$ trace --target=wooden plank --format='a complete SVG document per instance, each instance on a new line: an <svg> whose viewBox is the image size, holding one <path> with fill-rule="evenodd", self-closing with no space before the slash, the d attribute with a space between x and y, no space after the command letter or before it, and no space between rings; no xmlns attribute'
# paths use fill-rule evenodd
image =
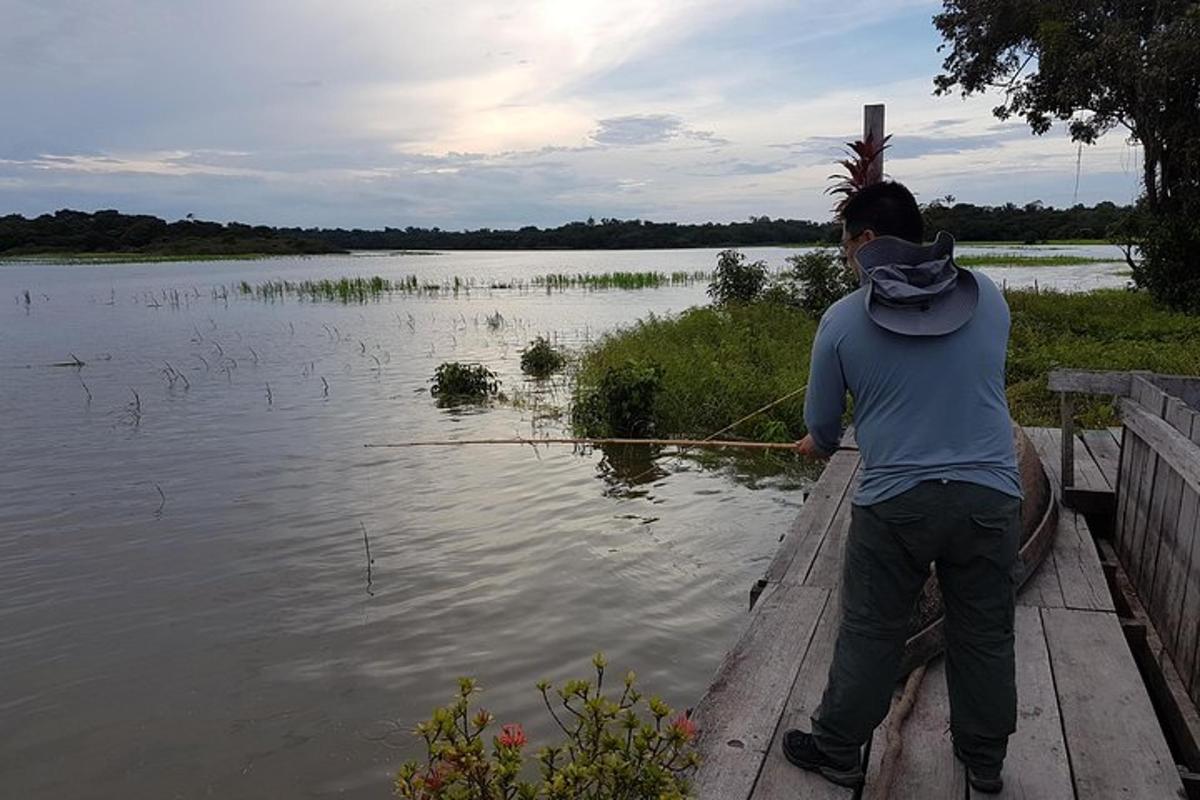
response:
<svg viewBox="0 0 1200 800"><path fill-rule="evenodd" d="M1064 604L1067 608L1102 611L1114 611L1113 602L1092 536L1083 515L1064 508L1059 517L1059 522L1052 553L1059 576Z"/></svg>
<svg viewBox="0 0 1200 800"><path fill-rule="evenodd" d="M1144 441L1126 428L1123 435L1122 458L1121 470L1119 475L1118 514L1115 522L1116 538L1116 550L1120 560L1124 563L1129 563L1134 527L1134 512L1144 474L1144 469L1148 451L1148 447Z"/></svg>
<svg viewBox="0 0 1200 800"><path fill-rule="evenodd" d="M1026 432L1034 445L1058 496L1062 497L1063 475L1061 467L1064 448L1061 442L1062 432L1052 428L1025 428ZM1074 456L1074 486L1083 489L1105 491L1109 490L1110 486L1101 468L1092 457L1088 449L1080 439L1076 438L1072 451Z"/></svg>
<svg viewBox="0 0 1200 800"><path fill-rule="evenodd" d="M790 530L786 535L767 570L765 577L768 582L778 582L782 579L794 563L802 575L806 573L828 530L837 509L852 487L860 460L857 451L840 451L831 457L818 480L814 485Z"/></svg>
<svg viewBox="0 0 1200 800"><path fill-rule="evenodd" d="M872 143L875 148L882 148L885 137L885 105L881 104L864 105L864 116L863 141ZM869 185L883 181L884 159L883 150L879 149L877 157L868 164L864 184Z"/></svg>
<svg viewBox="0 0 1200 800"><path fill-rule="evenodd" d="M851 520L852 506L852 494L848 492L836 513L827 534L824 538L808 572L802 579L805 584L831 589L838 587L841 582L843 554ZM797 569L789 570L789 575L797 576L801 574Z"/></svg>
<svg viewBox="0 0 1200 800"><path fill-rule="evenodd" d="M1156 455L1163 460L1182 477L1184 481L1196 491L1200 491L1200 445L1190 440L1161 418L1153 415L1136 403L1123 399L1121 403L1122 416L1126 426L1149 444Z"/></svg>
<svg viewBox="0 0 1200 800"><path fill-rule="evenodd" d="M1127 549L1122 561L1134 584L1140 590L1136 578L1142 566L1143 552L1149 525L1151 499L1158 474L1159 457L1151 446L1141 435L1134 432L1135 445L1141 455L1140 461L1141 467L1140 476L1135 478L1136 494L1131 495L1130 510L1128 516L1129 531L1126 541Z"/></svg>
<svg viewBox="0 0 1200 800"><path fill-rule="evenodd" d="M1175 649L1182 661L1186 660L1187 668L1180 666L1181 677L1188 682L1191 699L1200 706L1200 541L1200 494L1186 487L1180 513L1180 527L1182 531L1190 531L1192 542L1190 549L1185 594L1179 627L1178 644ZM1194 419L1190 439L1200 445L1200 419Z"/></svg>
<svg viewBox="0 0 1200 800"><path fill-rule="evenodd" d="M1017 598L1017 605L1035 607L1049 607L1060 608L1065 606L1058 570L1052 553L1048 553L1043 559L1034 572L1021 588Z"/></svg>
<svg viewBox="0 0 1200 800"><path fill-rule="evenodd" d="M1081 438L1077 436L1075 440L1075 487L1092 491L1110 491L1111 487L1101 467L1094 458Z"/></svg>
<svg viewBox="0 0 1200 800"><path fill-rule="evenodd" d="M1067 609L1041 609L1041 613L1077 796L1081 798L1126 798L1130 800L1159 800L1184 797L1182 783L1115 614Z"/></svg>
<svg viewBox="0 0 1200 800"><path fill-rule="evenodd" d="M1055 496L1060 497L1062 484L1060 467L1061 455L1061 449L1059 440L1060 432L1056 429L1033 427L1027 427L1025 431L1040 459Z"/></svg>
<svg viewBox="0 0 1200 800"><path fill-rule="evenodd" d="M1119 440L1115 439L1110 430L1086 430L1081 432L1082 441L1098 467L1109 486L1115 489L1120 460L1120 447Z"/></svg>
<svg viewBox="0 0 1200 800"><path fill-rule="evenodd" d="M1036 608L1020 608L1016 609L1015 630L1015 645L1018 704L1017 730L1010 740L1003 773L1005 788L999 795L985 795L1003 800L1049 800L1054 797L1068 799L1074 796L1071 773L1041 616ZM971 789L970 798L986 797Z"/></svg>
<svg viewBox="0 0 1200 800"><path fill-rule="evenodd" d="M826 685L829 666L832 660L840 619L840 604L838 592L833 592L823 611L815 633L785 704L778 728L767 752L762 771L751 797L766 800L785 797L802 797L814 800L843 800L852 796L853 792L849 789L837 786L814 774L800 770L786 760L781 751L782 736L789 729L811 730L811 717L819 705Z"/></svg>
<svg viewBox="0 0 1200 800"><path fill-rule="evenodd" d="M1073 395L1067 391L1060 395L1061 414L1060 449L1060 467L1062 480L1061 487L1064 491L1068 487L1075 486L1076 480L1074 467L1075 463L1074 445L1075 441L1074 426L1074 404Z"/></svg>
<svg viewBox="0 0 1200 800"><path fill-rule="evenodd" d="M1170 620L1178 618L1167 606L1181 607L1182 601L1182 588L1194 532L1180 526L1184 491L1182 478L1171 470L1163 483L1163 491L1159 497L1154 560L1148 574L1148 590L1142 595L1153 622L1164 630L1171 630ZM1192 420L1181 400L1172 397L1168 399L1166 420L1183 434L1190 437Z"/></svg>
<svg viewBox="0 0 1200 800"><path fill-rule="evenodd" d="M1143 543L1136 579L1136 583L1142 596L1148 598L1152 595L1158 558L1164 534L1164 517L1169 506L1173 503L1172 513L1177 514L1182 483L1181 477L1161 459L1155 458L1155 479L1149 497L1147 528Z"/></svg>
<svg viewBox="0 0 1200 800"><path fill-rule="evenodd" d="M1153 377L1147 373L1133 373L1131 380L1130 397L1134 402L1156 416L1162 416L1165 410L1165 405L1167 394L1147 378Z"/></svg>
<svg viewBox="0 0 1200 800"><path fill-rule="evenodd" d="M1200 409L1200 377L1179 375L1163 375L1155 374L1152 379L1154 384L1169 394L1178 397L1194 409Z"/></svg>
<svg viewBox="0 0 1200 800"><path fill-rule="evenodd" d="M761 599L748 627L732 650L727 653L717 675L692 715L699 729L697 749L703 759L694 783L699 798L747 797L753 787L791 687L830 594L824 589L784 584Z"/></svg>
<svg viewBox="0 0 1200 800"><path fill-rule="evenodd" d="M1166 581L1163 591L1163 612L1161 625L1165 641L1194 701L1200 704L1200 692L1192 690L1192 677L1196 672L1198 639L1200 641L1200 493L1188 490L1183 493L1178 521L1179 529L1186 542L1181 544L1181 550L1186 548L1186 555L1179 565L1174 564L1166 573ZM1183 566L1179 575L1174 572L1174 566Z"/></svg>
<svg viewBox="0 0 1200 800"><path fill-rule="evenodd" d="M1095 371L1064 369L1055 369L1048 374L1048 387L1053 392L1073 392L1089 394L1114 395L1128 396L1130 389L1131 374L1127 372Z"/></svg>
<svg viewBox="0 0 1200 800"><path fill-rule="evenodd" d="M846 428L839 444L839 449L848 450L859 450L856 435L855 426L851 425Z"/></svg>
<svg viewBox="0 0 1200 800"><path fill-rule="evenodd" d="M1113 589L1120 597L1131 623L1137 626L1141 636L1127 637L1135 660L1139 667L1160 719L1171 734L1173 750L1184 765L1194 770L1200 770L1200 714L1188 694L1187 687L1180 676L1156 625L1152 621L1123 570L1118 563L1113 570ZM1122 623L1127 632L1129 623Z"/></svg>
<svg viewBox="0 0 1200 800"><path fill-rule="evenodd" d="M880 736L872 745L862 800L886 800L890 798L963 798L966 792L966 769L953 755L949 721L949 702L946 684L944 659L940 657L929 665L912 709L903 727L903 747L890 780L883 780L880 770L885 749Z"/></svg>

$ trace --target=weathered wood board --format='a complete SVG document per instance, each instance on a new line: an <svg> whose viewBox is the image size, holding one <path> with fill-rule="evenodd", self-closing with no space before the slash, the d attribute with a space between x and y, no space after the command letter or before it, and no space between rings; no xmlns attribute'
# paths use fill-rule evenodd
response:
<svg viewBox="0 0 1200 800"><path fill-rule="evenodd" d="M1043 609L1041 613L1077 796L1081 798L1126 798L1130 800L1160 800L1185 797L1182 783L1115 614L1067 609Z"/></svg>
<svg viewBox="0 0 1200 800"><path fill-rule="evenodd" d="M1103 430L1089 430L1081 432L1081 438L1088 452L1099 468L1109 486L1116 489L1120 455L1120 445L1119 438L1114 437L1109 429Z"/></svg>
<svg viewBox="0 0 1200 800"><path fill-rule="evenodd" d="M698 749L706 756L694 781L698 797L748 797L762 766L763 756L773 737L788 692L809 645L829 595L825 589L795 585L782 585L761 599L748 627L724 660L717 676L692 715L699 729Z"/></svg>
<svg viewBox="0 0 1200 800"><path fill-rule="evenodd" d="M1007 759L1002 775L1005 785L1001 795L983 795L971 789L970 797L997 797L1003 800L1044 800L1075 797L1052 672L1040 612L1033 607L1018 608L1015 623L1015 645L1018 706L1017 730L1010 739Z"/></svg>
<svg viewBox="0 0 1200 800"><path fill-rule="evenodd" d="M764 576L768 582L777 582L783 579L794 563L802 577L806 573L826 534L843 499L851 489L860 459L857 451L839 451L829 461L818 480L811 490L793 525L786 535Z"/></svg>
<svg viewBox="0 0 1200 800"><path fill-rule="evenodd" d="M760 777L751 796L754 800L772 800L776 798L803 798L814 800L846 800L854 794L851 790L834 785L818 775L801 770L786 761L781 750L783 732L792 729L811 730L811 717L818 707L824 690L836 640L840 618L840 606L836 590L826 605L808 650L786 701L780 723L768 750Z"/></svg>
<svg viewBox="0 0 1200 800"><path fill-rule="evenodd" d="M966 791L966 769L953 755L949 718L949 702L945 676L945 659L940 657L929 664L910 713L902 728L903 744L893 774L884 776L881 769L886 746L881 735L877 735L872 745L862 800L887 800L891 798L963 798Z"/></svg>

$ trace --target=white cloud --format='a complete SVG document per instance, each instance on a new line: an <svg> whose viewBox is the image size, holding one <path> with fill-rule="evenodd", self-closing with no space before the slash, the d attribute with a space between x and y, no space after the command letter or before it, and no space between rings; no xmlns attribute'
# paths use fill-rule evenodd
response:
<svg viewBox="0 0 1200 800"><path fill-rule="evenodd" d="M1060 135L1034 139L1017 122L997 131L990 98L932 98L937 58L928 43L862 41L864 26L893 20L921 22L939 5L921 0L817 2L644 0L379 2L296 0L215 0L189 4L166 0L2 0L5 20L0 37L0 105L15 110L0 133L0 210L47 211L46 204L123 206L170 214L176 203L218 219L238 213L250 221L340 225L435 224L447 227L561 222L586 215L688 220L743 218L751 214L822 217L830 207L823 190L841 139L860 129L863 103L885 101L896 142L887 169L925 194L994 202L1031 200L1030 192L1074 184L1076 149ZM852 60L878 49L928 48L928 66L853 90L837 83ZM1088 175L1128 172L1130 158L1123 142L1111 137L1083 154L1082 196L1090 201Z"/></svg>

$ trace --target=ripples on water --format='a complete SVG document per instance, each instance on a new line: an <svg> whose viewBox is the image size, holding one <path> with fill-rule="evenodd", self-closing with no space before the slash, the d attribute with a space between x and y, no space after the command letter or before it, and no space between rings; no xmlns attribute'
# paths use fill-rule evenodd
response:
<svg viewBox="0 0 1200 800"><path fill-rule="evenodd" d="M646 253L459 254L421 257L340 257L243 262L80 267L0 266L0 411L0 642L0 796L22 798L388 796L390 771L417 751L409 731L432 707L449 699L459 674L479 677L487 706L503 721L524 720L534 738L550 734L533 682L587 675L591 653L604 649L614 669L636 668L644 685L678 707L694 704L743 621L747 593L800 505L806 479L753 462L702 469L694 462L620 452L518 447L393 450L363 449L364 442L529 435L532 412L501 405L482 412L438 409L427 394L428 378L443 360L478 360L500 373L507 390L521 387L518 351L539 332L575 348L622 323L704 302L702 286L632 292L488 293L437 299L409 297L351 306L210 299L209 287L238 281L352 275L507 278L568 271L707 269L712 251ZM195 288L180 309L147 307L147 293ZM43 366L67 360L71 352L88 364L81 370ZM497 310L507 324L492 332L482 319ZM188 378L169 386L166 363ZM34 302L9 302L27 288ZM364 528L373 560L368 577ZM777 265L784 252L763 251Z"/></svg>

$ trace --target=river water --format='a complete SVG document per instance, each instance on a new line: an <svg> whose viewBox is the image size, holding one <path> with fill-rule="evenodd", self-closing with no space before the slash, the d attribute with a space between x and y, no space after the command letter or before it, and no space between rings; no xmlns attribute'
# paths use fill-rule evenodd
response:
<svg viewBox="0 0 1200 800"><path fill-rule="evenodd" d="M478 289L455 296L401 296L355 305L213 297L214 287L276 279L419 275L422 281L518 282L543 273L711 270L716 251L378 254L244 261L110 265L8 264L0 272L0 798L387 797L394 768L418 751L411 727L452 695L457 675L475 675L485 689L482 702L503 722L523 721L535 742L551 732L534 682L587 676L592 652L604 650L614 670L636 669L643 687L681 708L695 703L744 621L747 595L801 504L810 476L758 462L716 464L557 447L505 447L405 450L365 449L365 442L554 434L562 425L525 402L472 410L437 408L427 382L442 360L480 361L498 373L508 394L562 407L566 386L530 386L519 376L519 350L538 333L574 349L644 315L676 312L705 301L703 283L661 289L546 292ZM1000 281L1076 290L1125 284L1113 263L1083 267L986 270ZM789 251L751 248L744 252L778 267ZM1053 251L1113 258L1112 248L1057 248ZM78 358L84 367L52 366Z"/></svg>

